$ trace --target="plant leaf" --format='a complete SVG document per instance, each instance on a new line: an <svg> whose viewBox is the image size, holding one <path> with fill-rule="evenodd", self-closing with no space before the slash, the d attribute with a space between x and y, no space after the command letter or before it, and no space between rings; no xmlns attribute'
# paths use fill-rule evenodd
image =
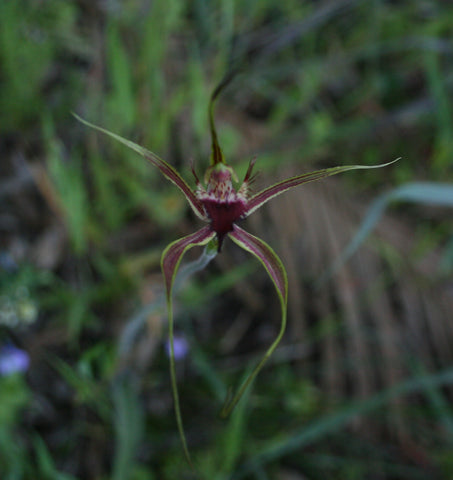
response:
<svg viewBox="0 0 453 480"><path fill-rule="evenodd" d="M292 177L277 183L252 196L249 200L245 214L245 216L248 216L267 202L279 195L289 190L302 184L321 179L350 170L361 169L369 169L385 167L395 162L400 159L397 159L390 162L383 164L371 166L357 165L339 166L320 170Z"/></svg>
<svg viewBox="0 0 453 480"><path fill-rule="evenodd" d="M453 367L431 374L419 374L378 392L372 396L365 399L351 402L343 407L335 409L330 413L325 414L319 418L313 420L309 423L304 422L302 427L285 437L278 439L254 455L233 477L237 479L250 478L249 474L259 466L263 468L270 463L274 462L295 452L299 452L313 445L321 439L336 432L341 428L351 423L353 419L370 414L385 406L394 399L404 395L416 393L422 393L431 388L452 386L453 382Z"/></svg>
<svg viewBox="0 0 453 480"><path fill-rule="evenodd" d="M255 256L262 264L268 273L276 289L280 301L281 309L281 324L279 333L258 364L242 385L231 401L227 400L221 412L221 417L227 417L240 399L247 388L259 372L267 360L272 354L279 343L284 333L286 326L287 304L288 284L286 271L281 261L271 247L262 240L250 234L235 224L232 231L228 234L231 239L242 248Z"/></svg>
<svg viewBox="0 0 453 480"><path fill-rule="evenodd" d="M453 207L453 184L430 182L415 182L402 185L377 197L370 206L360 226L352 239L332 265L321 277L318 281L319 285L326 280L340 269L352 256L366 239L379 221L386 208L394 201L404 201L434 206L438 206Z"/></svg>
<svg viewBox="0 0 453 480"><path fill-rule="evenodd" d="M122 137L99 126L93 124L85 120L73 113L74 117L82 123L111 137L135 151L141 155L146 159L154 166L158 168L164 176L180 189L186 198L192 209L199 218L206 221L208 220L202 205L191 188L173 166L172 166L152 152L137 144Z"/></svg>
<svg viewBox="0 0 453 480"><path fill-rule="evenodd" d="M170 358L170 370L175 412L178 429L185 456L189 464L193 467L185 435L180 408L179 395L177 387L175 364L174 341L173 309L172 300L172 290L176 275L182 258L186 251L193 247L207 244L215 236L215 232L211 230L210 226L205 226L201 230L177 240L168 245L164 251L161 258L161 266L165 281L167 305L169 330Z"/></svg>

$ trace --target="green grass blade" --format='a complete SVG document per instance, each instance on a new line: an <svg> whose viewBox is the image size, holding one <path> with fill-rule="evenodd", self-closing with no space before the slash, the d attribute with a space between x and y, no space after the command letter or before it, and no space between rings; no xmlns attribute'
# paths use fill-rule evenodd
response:
<svg viewBox="0 0 453 480"><path fill-rule="evenodd" d="M429 375L422 375L411 378L395 386L380 392L368 399L356 402L309 424L304 426L300 431L285 439L275 443L250 459L233 478L237 479L244 478L248 472L253 471L254 465L259 464L267 464L289 454L301 449L318 441L328 434L332 433L345 426L352 420L358 416L368 414L384 406L394 399L400 396L423 391L444 385L449 385L453 383L453 367L435 374Z"/></svg>
<svg viewBox="0 0 453 480"><path fill-rule="evenodd" d="M403 185L380 196L374 201L368 210L362 223L353 238L334 263L325 274L323 274L318 282L320 284L340 269L351 257L356 252L372 231L389 205L396 201L403 201L434 206L453 207L453 184L429 182L415 182Z"/></svg>
<svg viewBox="0 0 453 480"><path fill-rule="evenodd" d="M137 393L131 380L129 379L124 379L117 381L113 387L115 440L115 453L112 471L112 480L122 480L130 477L133 470L135 456L139 448L143 432L144 421L142 408L137 397Z"/></svg>

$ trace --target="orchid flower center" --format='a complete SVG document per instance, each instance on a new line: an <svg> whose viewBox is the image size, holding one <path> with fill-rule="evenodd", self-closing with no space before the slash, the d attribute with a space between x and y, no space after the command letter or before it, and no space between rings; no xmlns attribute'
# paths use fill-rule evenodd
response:
<svg viewBox="0 0 453 480"><path fill-rule="evenodd" d="M244 216L247 198L242 187L237 192L233 185L233 180L237 182L237 176L233 169L229 166L223 163L219 163L208 168L205 177L206 189L200 186L198 191L197 196L201 202L210 221L212 230L216 232L219 244L219 251L221 246L223 238L227 233L233 230L233 224Z"/></svg>

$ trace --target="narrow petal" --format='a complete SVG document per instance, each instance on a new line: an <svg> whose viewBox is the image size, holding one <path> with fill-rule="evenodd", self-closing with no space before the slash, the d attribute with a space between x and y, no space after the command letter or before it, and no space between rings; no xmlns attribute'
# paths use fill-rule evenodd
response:
<svg viewBox="0 0 453 480"><path fill-rule="evenodd" d="M249 199L246 211L244 216L246 217L262 206L270 200L294 187L298 186L302 184L321 179L347 171L358 169L369 169L385 167L399 160L399 158L390 162L383 164L371 166L357 165L339 166L316 171L292 177L277 183L269 187L254 195Z"/></svg>
<svg viewBox="0 0 453 480"><path fill-rule="evenodd" d="M207 244L216 234L211 228L210 226L206 226L198 231L175 241L168 245L164 251L161 258L161 265L165 283L167 298L170 298L177 271L181 260L186 251L193 247Z"/></svg>
<svg viewBox="0 0 453 480"><path fill-rule="evenodd" d="M287 303L288 284L286 271L281 261L272 248L260 239L248 233L235 224L233 231L228 234L231 239L242 248L255 256L260 261L267 271L276 289L280 301L281 309L281 321L279 333L274 341L265 353L261 360L252 372L247 378L233 398L227 401L222 410L221 417L227 417L234 408L247 388L262 368L264 364L274 351L282 338L286 327Z"/></svg>
<svg viewBox="0 0 453 480"><path fill-rule="evenodd" d="M173 319L172 290L181 260L186 251L193 247L207 244L216 235L208 225L195 233L179 239L167 246L162 255L161 266L165 281L167 302L169 333L170 355L170 371L175 413L177 422L178 429L184 452L189 465L193 467L185 436L180 407L179 395L177 385L175 365L174 330Z"/></svg>
<svg viewBox="0 0 453 480"><path fill-rule="evenodd" d="M252 235L241 228L237 225L234 224L233 231L229 233L229 237L242 248L257 257L266 269L274 284L280 299L282 307L286 306L287 296L287 277L285 269L281 261L271 247L262 240Z"/></svg>
<svg viewBox="0 0 453 480"><path fill-rule="evenodd" d="M158 168L164 176L179 188L185 196L195 214L203 220L208 221L202 205L190 187L176 170L176 169L153 153L141 146L118 135L103 128L90 123L75 114L74 115L80 122L107 135L122 143L138 153L148 160L151 164Z"/></svg>

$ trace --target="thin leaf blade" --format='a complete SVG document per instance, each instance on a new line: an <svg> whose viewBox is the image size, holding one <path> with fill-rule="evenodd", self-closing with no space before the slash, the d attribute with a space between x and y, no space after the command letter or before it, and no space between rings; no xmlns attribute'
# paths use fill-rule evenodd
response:
<svg viewBox="0 0 453 480"><path fill-rule="evenodd" d="M411 182L398 187L377 197L372 203L354 236L335 261L323 275L318 279L318 284L322 284L326 280L336 273L354 254L365 241L378 223L385 211L393 202L400 201L443 207L453 207L453 185L447 183L425 182Z"/></svg>

